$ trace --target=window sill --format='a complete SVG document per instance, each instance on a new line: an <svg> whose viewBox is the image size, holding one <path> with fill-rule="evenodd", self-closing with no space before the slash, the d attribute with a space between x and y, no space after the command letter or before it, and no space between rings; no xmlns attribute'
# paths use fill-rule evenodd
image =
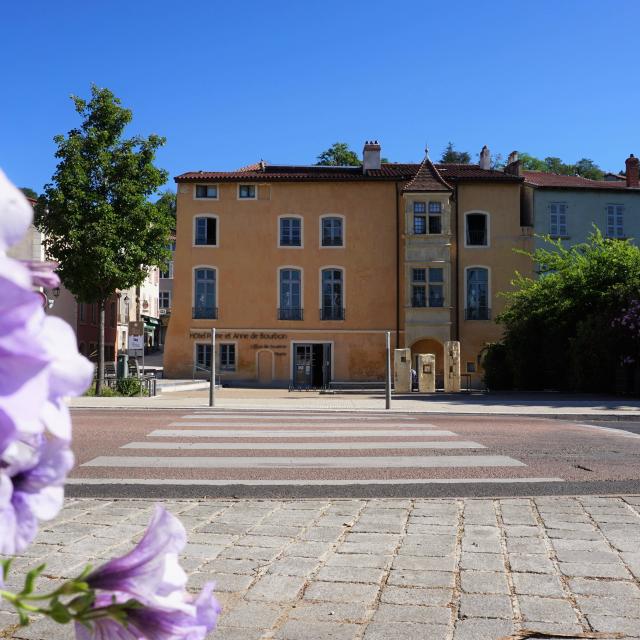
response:
<svg viewBox="0 0 640 640"><path fill-rule="evenodd" d="M566 240L570 239L570 236L568 235L550 234L549 237L554 240Z"/></svg>

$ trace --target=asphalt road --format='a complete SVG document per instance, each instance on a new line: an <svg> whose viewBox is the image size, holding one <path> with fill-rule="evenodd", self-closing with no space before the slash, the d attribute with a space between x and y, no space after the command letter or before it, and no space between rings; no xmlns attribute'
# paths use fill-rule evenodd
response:
<svg viewBox="0 0 640 640"><path fill-rule="evenodd" d="M414 414L311 412L307 413L186 410L75 410L74 415L74 448L78 462L67 486L67 495L111 497L354 497L500 497L526 495L617 494L640 493L640 423L620 422L575 423L556 420L497 416L442 416Z"/></svg>

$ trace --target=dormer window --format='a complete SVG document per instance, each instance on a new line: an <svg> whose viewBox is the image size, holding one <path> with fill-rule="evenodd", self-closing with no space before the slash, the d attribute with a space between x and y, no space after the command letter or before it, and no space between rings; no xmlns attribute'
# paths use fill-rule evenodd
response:
<svg viewBox="0 0 640 640"><path fill-rule="evenodd" d="M195 192L196 198L209 199L218 199L218 190L217 185L196 185Z"/></svg>

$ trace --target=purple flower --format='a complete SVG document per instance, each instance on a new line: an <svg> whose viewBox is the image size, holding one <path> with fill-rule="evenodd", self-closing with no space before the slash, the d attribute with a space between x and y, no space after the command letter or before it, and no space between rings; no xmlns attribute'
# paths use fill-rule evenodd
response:
<svg viewBox="0 0 640 640"><path fill-rule="evenodd" d="M110 560L87 576L86 581L90 588L107 592L99 595L93 606L94 610L112 603L124 603L133 597L142 607L125 607L126 619L126 628L116 628L117 623L105 617L94 621L90 630L80 624L76 625L77 637L82 640L100 640L108 638L119 638L123 640L146 638L150 640L202 640L208 632L214 629L220 608L212 593L214 583L208 583L195 601L185 590L186 575L178 563L178 555L186 543L186 535L181 522L162 507L158 505L146 533L133 550L124 556Z"/></svg>
<svg viewBox="0 0 640 640"><path fill-rule="evenodd" d="M62 507L64 479L74 463L70 448L71 420L63 396L80 394L91 382L93 367L77 350L75 335L70 327L59 319L45 315L40 297L33 288L45 284L50 286L60 282L49 264L23 263L5 256L6 249L17 242L31 223L32 211L26 199L0 172L0 553L13 554L21 552L37 534L38 521L53 518Z"/></svg>

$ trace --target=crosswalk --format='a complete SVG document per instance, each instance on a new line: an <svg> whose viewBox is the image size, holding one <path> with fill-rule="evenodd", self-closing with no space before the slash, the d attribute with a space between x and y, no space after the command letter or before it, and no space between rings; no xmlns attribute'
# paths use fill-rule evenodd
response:
<svg viewBox="0 0 640 640"><path fill-rule="evenodd" d="M237 412L201 409L157 425L148 432L108 453L118 455L99 455L82 463L71 484L159 484L224 486L243 485L270 486L324 486L404 484L563 482L561 478L534 477L524 462L512 457L493 452L480 442L465 439L455 432L432 424L422 416L374 413Z"/></svg>

